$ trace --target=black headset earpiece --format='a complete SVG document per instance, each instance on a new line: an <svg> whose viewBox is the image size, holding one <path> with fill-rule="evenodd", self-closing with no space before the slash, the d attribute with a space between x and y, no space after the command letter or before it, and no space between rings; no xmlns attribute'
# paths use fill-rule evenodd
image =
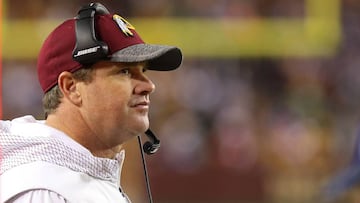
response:
<svg viewBox="0 0 360 203"><path fill-rule="evenodd" d="M156 153L160 147L160 141L149 128L145 133L150 140L150 141L145 142L143 145L143 149L145 153L150 155Z"/></svg>
<svg viewBox="0 0 360 203"><path fill-rule="evenodd" d="M76 40L76 44L73 53L73 59L80 63L84 65L88 64L92 64L98 61L107 57L108 51L108 47L106 43L97 39L95 28L95 14L110 14L106 7L99 3L90 3L89 5L85 5L80 9L76 18L75 27Z"/></svg>

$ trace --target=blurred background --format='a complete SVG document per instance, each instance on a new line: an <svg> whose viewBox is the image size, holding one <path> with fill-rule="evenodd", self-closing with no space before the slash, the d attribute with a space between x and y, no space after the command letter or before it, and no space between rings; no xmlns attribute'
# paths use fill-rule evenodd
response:
<svg viewBox="0 0 360 203"><path fill-rule="evenodd" d="M136 28L146 42L151 43L177 45L183 50L184 60L181 68L173 72L160 73L156 72L148 73L158 88L152 96L151 125L163 144L160 151L147 159L153 197L156 203L291 203L308 203L323 202L319 199L325 186L340 172L348 166L355 152L355 141L358 133L360 109L358 105L360 100L360 1L355 0L137 0L100 1L111 11L126 17ZM2 91L3 119L10 119L27 114L43 119L41 100L42 94L36 75L36 58L41 44L50 31L65 19L74 17L82 4L90 3L84 0L2 0ZM127 156L123 173L122 184L134 203L148 202L137 140L135 139L126 144ZM349 203L360 202L360 194L355 186L338 193L334 202Z"/></svg>

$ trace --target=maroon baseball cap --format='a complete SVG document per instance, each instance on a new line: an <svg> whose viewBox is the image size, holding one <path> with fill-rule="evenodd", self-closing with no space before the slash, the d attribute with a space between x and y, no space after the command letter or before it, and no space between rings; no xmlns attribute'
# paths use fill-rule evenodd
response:
<svg viewBox="0 0 360 203"><path fill-rule="evenodd" d="M148 61L148 70L166 71L173 70L179 67L182 61L182 54L180 49L173 46L146 44L138 34L133 26L120 16L115 14L99 14L95 16L95 27L97 38L107 44L108 48L108 56L105 60L116 62L139 62ZM74 72L84 66L73 59L73 51L76 43L75 24L77 19L68 19L52 31L44 42L39 54L37 64L38 78L43 91L46 92L56 85L59 74L64 71Z"/></svg>

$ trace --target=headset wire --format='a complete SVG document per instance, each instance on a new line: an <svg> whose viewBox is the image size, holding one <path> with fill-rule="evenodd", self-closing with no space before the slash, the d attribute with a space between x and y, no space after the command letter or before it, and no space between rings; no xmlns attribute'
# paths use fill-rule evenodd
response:
<svg viewBox="0 0 360 203"><path fill-rule="evenodd" d="M144 153L142 146L142 141L140 136L138 136L138 141L140 149L142 161L144 171L144 175L146 186L148 197L150 203L154 203L153 202L151 191L149 179L146 163Z"/></svg>

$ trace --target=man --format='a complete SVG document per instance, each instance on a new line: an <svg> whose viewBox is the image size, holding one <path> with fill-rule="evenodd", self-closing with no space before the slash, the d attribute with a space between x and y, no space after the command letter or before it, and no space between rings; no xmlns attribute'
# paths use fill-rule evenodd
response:
<svg viewBox="0 0 360 203"><path fill-rule="evenodd" d="M46 116L46 121L37 121L33 116L26 116L9 121L0 121L1 162L0 167L0 202L13 203L34 202L38 203L49 202L118 202L130 202L121 189L119 176L125 153L121 149L121 144L132 138L142 134L149 129L148 113L150 101L148 96L154 91L155 86L145 73L148 70L168 71L178 68L182 61L182 53L177 47L145 44L137 33L132 25L119 15L109 13L105 7L97 3L93 3L80 10L77 18L67 20L56 28L45 41L40 51L37 65L39 82L44 92L43 103Z"/></svg>

